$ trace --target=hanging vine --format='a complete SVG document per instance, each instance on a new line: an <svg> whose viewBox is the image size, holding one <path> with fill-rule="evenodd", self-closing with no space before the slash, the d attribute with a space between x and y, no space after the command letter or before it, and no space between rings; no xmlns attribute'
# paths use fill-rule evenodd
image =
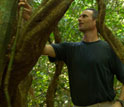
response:
<svg viewBox="0 0 124 107"><path fill-rule="evenodd" d="M21 25L22 23L22 19L23 7L21 7L20 10L19 14L19 18L18 22L17 31L13 45L12 45L10 58L7 70L5 79L4 84L4 91L8 105L8 107L12 107L11 104L11 100L9 96L9 93L8 88L10 76L13 65L14 59L16 48L17 41L20 34Z"/></svg>
<svg viewBox="0 0 124 107"><path fill-rule="evenodd" d="M98 31L109 44L110 44L117 55L121 60L124 64L124 47L120 40L118 38L117 39L115 35L113 35L112 31L104 24L105 16L106 7L105 2L104 0L96 0L98 5L98 9L99 15L98 16L97 27ZM118 48L119 47L121 48Z"/></svg>

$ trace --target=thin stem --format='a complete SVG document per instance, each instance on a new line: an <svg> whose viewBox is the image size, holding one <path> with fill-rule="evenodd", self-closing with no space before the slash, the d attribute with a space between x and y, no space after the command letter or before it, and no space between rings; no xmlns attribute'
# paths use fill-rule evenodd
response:
<svg viewBox="0 0 124 107"><path fill-rule="evenodd" d="M10 77L11 72L13 63L14 62L14 58L15 54L16 46L17 41L20 34L20 29L21 31L20 27L21 29L22 17L23 7L21 7L20 10L19 15L19 19L18 23L16 36L13 44L11 50L11 54L10 59L7 70L4 84L5 88L4 89L5 95L8 105L8 107L12 107L11 104L11 100L9 95L8 88Z"/></svg>

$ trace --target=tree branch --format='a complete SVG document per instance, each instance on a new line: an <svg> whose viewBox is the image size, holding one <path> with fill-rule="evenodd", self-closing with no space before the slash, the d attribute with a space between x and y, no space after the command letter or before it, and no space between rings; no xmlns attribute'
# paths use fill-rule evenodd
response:
<svg viewBox="0 0 124 107"><path fill-rule="evenodd" d="M99 13L98 19L97 26L98 31L103 37L111 46L117 55L124 64L124 47L120 40L114 36L111 30L104 24L105 12L105 4L103 0L97 0L98 5Z"/></svg>
<svg viewBox="0 0 124 107"><path fill-rule="evenodd" d="M38 9L41 11L38 11L36 15L31 19L25 28L24 32L21 34L24 36L21 36L22 39L18 41L18 44L15 58L14 62L13 71L11 74L10 85L9 89L10 87L11 93L10 91L11 96L13 96L15 92L16 87L20 82L22 80L26 77L31 70L32 68L36 63L38 59L41 55L43 49L47 41L50 34L53 30L54 27L62 17L66 11L69 7L71 3L74 0L48 0L50 1L46 3L48 5L49 2L50 2L54 3L53 8L52 5L49 5L51 7L49 7L45 5L47 7L43 7L41 8L46 8L46 10L42 9ZM14 87L15 85L14 89L11 89L13 85ZM39 21L40 17L42 20ZM43 18L41 17L42 15L43 17ZM29 27L33 26L32 27L32 28ZM56 4L57 2L57 5L54 4ZM55 2L52 2L53 1ZM33 21L35 22L32 22ZM37 22L38 21L40 22ZM15 71L17 72L14 72Z"/></svg>

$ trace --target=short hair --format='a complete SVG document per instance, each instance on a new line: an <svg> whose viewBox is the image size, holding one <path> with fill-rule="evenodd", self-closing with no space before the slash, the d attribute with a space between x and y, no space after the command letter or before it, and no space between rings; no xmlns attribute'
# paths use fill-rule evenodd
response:
<svg viewBox="0 0 124 107"><path fill-rule="evenodd" d="M89 10L93 11L93 16L92 17L93 19L97 19L98 17L98 11L96 9L92 8L88 8L84 10Z"/></svg>

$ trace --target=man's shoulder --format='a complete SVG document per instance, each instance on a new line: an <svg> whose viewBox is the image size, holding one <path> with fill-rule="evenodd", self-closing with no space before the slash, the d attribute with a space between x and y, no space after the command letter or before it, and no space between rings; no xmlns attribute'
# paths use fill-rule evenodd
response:
<svg viewBox="0 0 124 107"><path fill-rule="evenodd" d="M53 47L58 47L61 48L59 47L66 48L72 48L78 46L82 45L81 44L81 42L63 42L59 43L51 44Z"/></svg>
<svg viewBox="0 0 124 107"><path fill-rule="evenodd" d="M109 52L113 52L113 50L111 46L107 41L101 40L101 47L103 47L103 48L108 50Z"/></svg>
<svg viewBox="0 0 124 107"><path fill-rule="evenodd" d="M101 39L100 44L106 47L110 47L109 43L106 41L102 40Z"/></svg>
<svg viewBox="0 0 124 107"><path fill-rule="evenodd" d="M76 46L81 45L81 42L64 42L61 44L71 46Z"/></svg>
<svg viewBox="0 0 124 107"><path fill-rule="evenodd" d="M80 46L81 44L81 42L64 42L57 44L64 47L71 47Z"/></svg>

